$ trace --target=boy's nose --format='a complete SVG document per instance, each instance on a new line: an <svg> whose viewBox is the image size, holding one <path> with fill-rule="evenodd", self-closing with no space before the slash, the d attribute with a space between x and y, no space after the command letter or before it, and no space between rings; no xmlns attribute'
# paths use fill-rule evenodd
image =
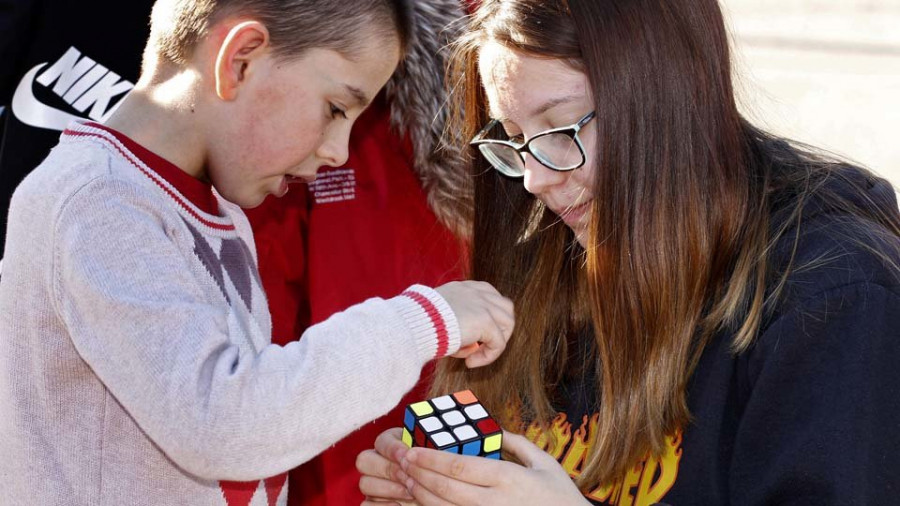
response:
<svg viewBox="0 0 900 506"><path fill-rule="evenodd" d="M319 147L317 154L324 164L333 167L339 167L345 164L349 157L349 128L346 135L335 135L327 137L325 141Z"/></svg>
<svg viewBox="0 0 900 506"><path fill-rule="evenodd" d="M525 161L524 184L526 190L534 195L538 195L545 192L549 189L565 181L568 176L567 172L556 171L548 168L536 160L529 154L525 154Z"/></svg>

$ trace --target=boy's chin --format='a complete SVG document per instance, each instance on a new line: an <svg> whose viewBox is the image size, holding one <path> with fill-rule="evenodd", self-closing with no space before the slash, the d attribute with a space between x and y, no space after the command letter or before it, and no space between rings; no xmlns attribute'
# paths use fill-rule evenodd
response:
<svg viewBox="0 0 900 506"><path fill-rule="evenodd" d="M252 209L258 207L266 200L266 196L256 199L243 203L237 203L243 209Z"/></svg>
<svg viewBox="0 0 900 506"><path fill-rule="evenodd" d="M265 200L268 195L268 193L257 195L228 195L223 192L220 192L220 196L226 200L244 209L252 209L261 205Z"/></svg>

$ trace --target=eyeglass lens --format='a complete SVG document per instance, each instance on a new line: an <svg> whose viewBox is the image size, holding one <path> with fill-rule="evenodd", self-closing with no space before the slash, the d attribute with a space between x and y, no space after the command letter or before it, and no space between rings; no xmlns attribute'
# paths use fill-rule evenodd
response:
<svg viewBox="0 0 900 506"><path fill-rule="evenodd" d="M533 138L529 144L530 152L542 163L551 168L559 170L569 170L579 166L583 161L581 151L575 141L571 136L564 133L552 133Z"/></svg>
<svg viewBox="0 0 900 506"><path fill-rule="evenodd" d="M583 164L583 157L581 151L573 138L565 133L552 133L533 138L529 143L529 149L539 162L552 169L559 170L571 170ZM510 176L523 176L525 168L522 156L515 148L504 144L494 143L485 143L478 146L484 157L499 171Z"/></svg>

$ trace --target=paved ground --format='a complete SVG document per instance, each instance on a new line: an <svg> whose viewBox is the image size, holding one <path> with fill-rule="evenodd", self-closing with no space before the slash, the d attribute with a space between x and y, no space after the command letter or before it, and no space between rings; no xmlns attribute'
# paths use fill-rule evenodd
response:
<svg viewBox="0 0 900 506"><path fill-rule="evenodd" d="M823 147L867 165L900 187L900 28L900 0L721 0L733 28L738 85L745 114L770 130Z"/></svg>

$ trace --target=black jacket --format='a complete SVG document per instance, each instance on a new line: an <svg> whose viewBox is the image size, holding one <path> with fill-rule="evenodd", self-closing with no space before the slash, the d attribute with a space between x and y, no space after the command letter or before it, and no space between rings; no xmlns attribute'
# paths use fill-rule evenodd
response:
<svg viewBox="0 0 900 506"><path fill-rule="evenodd" d="M108 114L130 89L138 77L142 52L149 33L149 16L153 0L96 0L89 2L70 0L0 0L0 108L0 183L0 237L5 237L6 215L12 193L21 180L41 161L58 141L60 133L70 118L79 117L100 120Z"/></svg>

